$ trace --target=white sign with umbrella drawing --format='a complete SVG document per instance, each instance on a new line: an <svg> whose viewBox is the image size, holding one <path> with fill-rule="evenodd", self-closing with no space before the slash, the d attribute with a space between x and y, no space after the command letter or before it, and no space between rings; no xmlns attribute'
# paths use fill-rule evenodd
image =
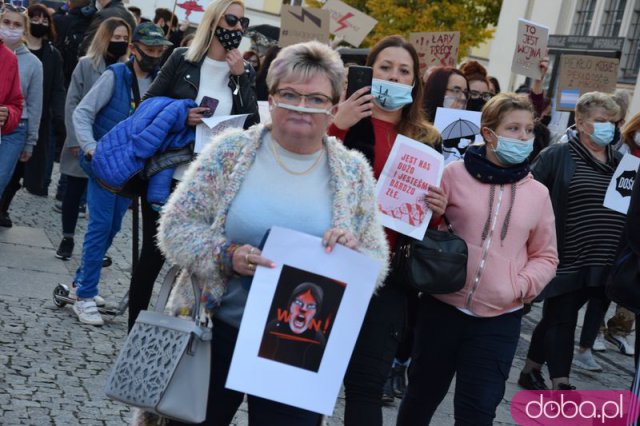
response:
<svg viewBox="0 0 640 426"><path fill-rule="evenodd" d="M436 112L434 124L442 136L443 150L443 154L445 157L445 164L462 158L466 151L467 147L475 143L482 143L482 138L480 134L480 123L481 113L479 112L438 107Z"/></svg>

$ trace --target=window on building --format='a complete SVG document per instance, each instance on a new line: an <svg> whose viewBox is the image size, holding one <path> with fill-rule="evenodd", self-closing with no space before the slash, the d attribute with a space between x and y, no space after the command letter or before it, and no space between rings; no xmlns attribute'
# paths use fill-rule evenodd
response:
<svg viewBox="0 0 640 426"><path fill-rule="evenodd" d="M575 17L572 34L584 36L588 35L591 25L595 8L596 0L579 0L576 8Z"/></svg>
<svg viewBox="0 0 640 426"><path fill-rule="evenodd" d="M610 37L618 37L619 34L624 12L628 0L610 0L605 3L601 28L600 35Z"/></svg>
<svg viewBox="0 0 640 426"><path fill-rule="evenodd" d="M635 81L640 70L640 0L636 0L633 12L632 13L631 21L624 45L621 60L621 72L622 80L633 83Z"/></svg>

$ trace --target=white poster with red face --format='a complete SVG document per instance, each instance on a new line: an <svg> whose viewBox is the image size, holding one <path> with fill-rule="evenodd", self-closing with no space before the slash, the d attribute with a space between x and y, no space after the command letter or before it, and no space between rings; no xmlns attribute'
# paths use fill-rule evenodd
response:
<svg viewBox="0 0 640 426"><path fill-rule="evenodd" d="M398 134L376 186L377 203L382 216L383 225L398 232L422 241L433 213L426 206L425 197L431 185L439 187L444 167L444 157L430 146Z"/></svg>
<svg viewBox="0 0 640 426"><path fill-rule="evenodd" d="M250 287L226 384L227 388L323 414L331 415L372 294L382 266L380 262L341 245L336 245L331 252L327 253L320 237L310 235L279 227L272 227L261 254L275 263L275 268L258 267L252 281L247 277Z"/></svg>

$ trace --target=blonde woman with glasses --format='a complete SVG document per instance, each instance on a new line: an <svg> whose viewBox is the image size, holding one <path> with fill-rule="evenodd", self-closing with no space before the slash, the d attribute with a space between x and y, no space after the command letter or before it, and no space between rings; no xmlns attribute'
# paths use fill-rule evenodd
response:
<svg viewBox="0 0 640 426"><path fill-rule="evenodd" d="M163 210L158 237L160 248L169 261L191 272L200 286L207 284L203 299L213 322L212 360L206 425L229 425L244 397L242 393L224 388L251 281L257 267L274 268L273 262L262 255L259 244L272 226L282 226L322 238L329 254L338 243L379 260L386 272L388 249L382 227L377 217L372 170L362 155L348 150L336 139L325 135L341 94L344 70L339 54L324 44L315 41L285 47L273 62L267 78L272 124L223 134L209 144L192 165ZM322 415L273 401L248 395L249 422L252 426L269 425L317 426ZM187 276L182 275L170 299L169 310L178 315L193 309L193 298Z"/></svg>

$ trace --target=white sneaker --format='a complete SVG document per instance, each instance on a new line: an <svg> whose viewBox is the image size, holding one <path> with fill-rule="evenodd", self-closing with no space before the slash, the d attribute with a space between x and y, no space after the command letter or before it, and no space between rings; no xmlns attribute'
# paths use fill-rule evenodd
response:
<svg viewBox="0 0 640 426"><path fill-rule="evenodd" d="M604 342L603 335L602 333L599 333L596 338L593 345L592 350L596 352L601 352L606 351L606 347Z"/></svg>
<svg viewBox="0 0 640 426"><path fill-rule="evenodd" d="M573 360L573 364L578 367L586 370L591 371L597 372L602 371L602 367L596 362L592 355L592 351L588 349L584 352L576 351Z"/></svg>
<svg viewBox="0 0 640 426"><path fill-rule="evenodd" d="M83 300L81 299L76 301L73 307L74 312L78 315L80 322L87 324L98 326L102 326L104 322L99 312L95 302L92 300Z"/></svg>
<svg viewBox="0 0 640 426"><path fill-rule="evenodd" d="M618 350L624 355L633 356L635 351L633 346L628 342L626 336L613 335L607 332L605 339L612 344L615 345Z"/></svg>
<svg viewBox="0 0 640 426"><path fill-rule="evenodd" d="M98 295L93 298L93 299L97 307L104 307L106 304L105 300L100 296ZM76 291L77 291L77 287L72 285L70 289L69 298L75 300L77 300L77 296Z"/></svg>

